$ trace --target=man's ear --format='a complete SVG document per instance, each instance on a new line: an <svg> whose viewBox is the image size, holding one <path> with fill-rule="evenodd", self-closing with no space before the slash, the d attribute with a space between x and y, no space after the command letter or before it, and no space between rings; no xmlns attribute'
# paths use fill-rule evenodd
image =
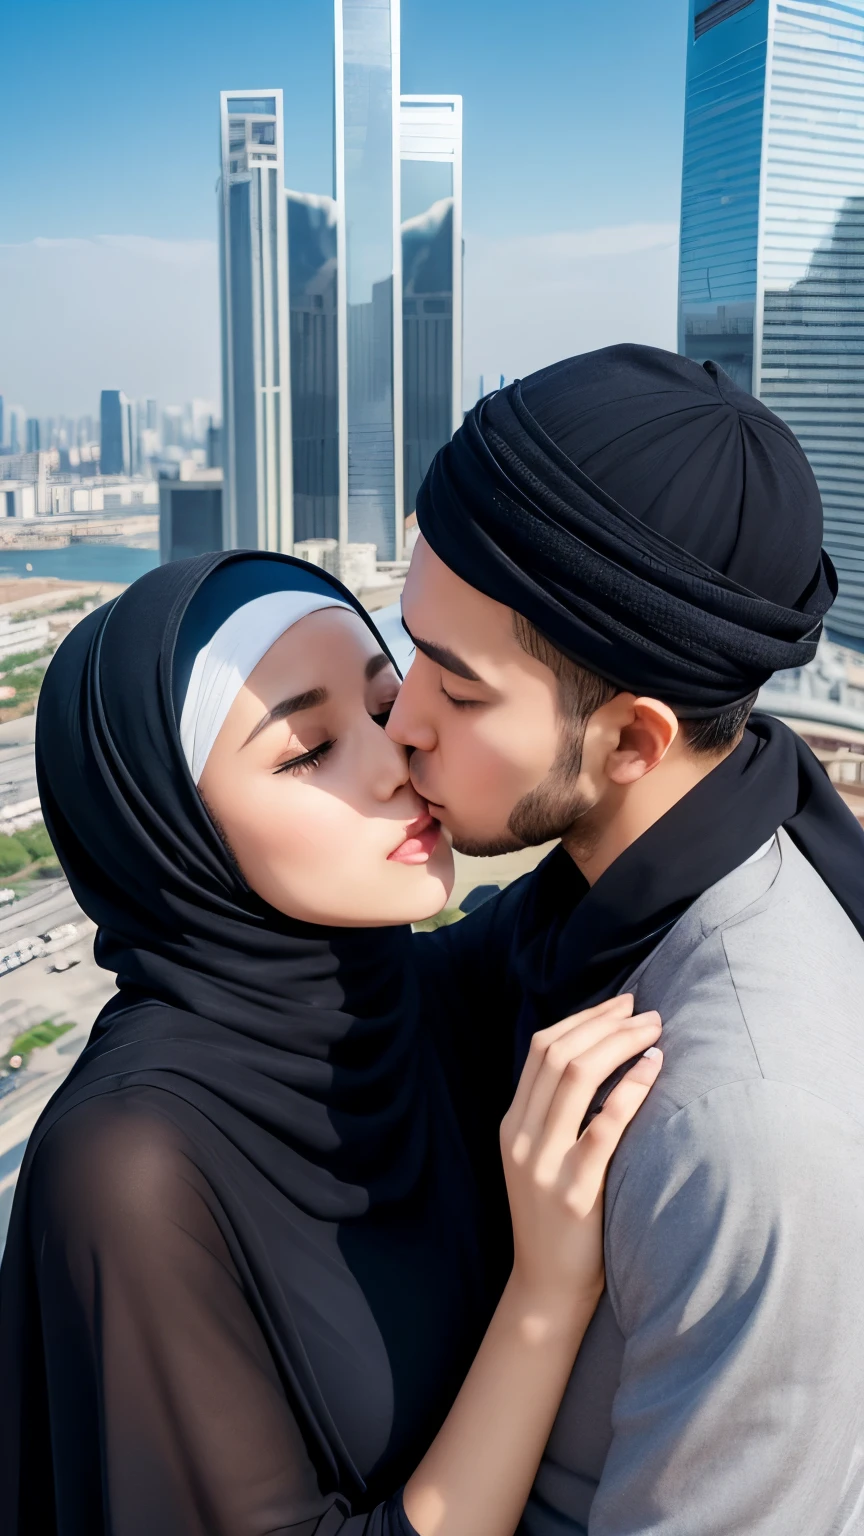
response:
<svg viewBox="0 0 864 1536"><path fill-rule="evenodd" d="M605 767L606 775L613 783L622 786L634 783L656 768L666 755L678 735L679 724L676 716L670 707L655 698L630 696L628 719L622 724L618 744L608 755Z"/></svg>

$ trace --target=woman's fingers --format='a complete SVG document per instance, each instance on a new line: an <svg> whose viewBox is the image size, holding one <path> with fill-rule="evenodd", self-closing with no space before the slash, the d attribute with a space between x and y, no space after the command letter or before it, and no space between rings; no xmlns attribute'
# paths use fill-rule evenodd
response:
<svg viewBox="0 0 864 1536"><path fill-rule="evenodd" d="M570 1181L568 1204L579 1213L591 1208L603 1187L608 1166L625 1130L641 1107L660 1073L663 1060L662 1049L652 1045L614 1089L602 1109L594 1118L566 1158L563 1171Z"/></svg>
<svg viewBox="0 0 864 1536"><path fill-rule="evenodd" d="M577 1025L550 1045L517 1120L519 1110L514 1100L513 1117L509 1127L534 1142L543 1134L551 1108L566 1074L571 1082L578 1077L580 1081L589 1082L598 1069L595 1062L608 1060L613 1063L597 1077L586 1098L586 1108L594 1091L614 1069L652 1043L659 1033L659 1016L654 1012L631 1018L611 1012ZM645 1026L656 1026L655 1033L645 1036ZM595 1051L602 1053L596 1058L591 1055Z"/></svg>
<svg viewBox="0 0 864 1536"><path fill-rule="evenodd" d="M532 1039L510 1111L514 1113L518 1122L523 1117L532 1089L552 1047L564 1037L583 1026L631 1015L634 1007L634 994L623 994L563 1019L545 1030L536 1032Z"/></svg>
<svg viewBox="0 0 864 1536"><path fill-rule="evenodd" d="M611 1034L571 1061L564 1073L550 1105L541 1134L536 1140L537 1169L546 1180L556 1179L565 1159L577 1143L579 1129L591 1099L601 1084L631 1057L653 1045L661 1034L661 1017L656 1012L643 1015ZM629 1078L629 1074L609 1096L608 1105ZM613 1119L619 1114L617 1100Z"/></svg>

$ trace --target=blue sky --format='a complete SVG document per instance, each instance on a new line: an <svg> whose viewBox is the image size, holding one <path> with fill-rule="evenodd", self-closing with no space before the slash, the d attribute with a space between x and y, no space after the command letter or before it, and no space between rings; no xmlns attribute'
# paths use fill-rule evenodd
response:
<svg viewBox="0 0 864 1536"><path fill-rule="evenodd" d="M122 328L133 351L142 304L122 304L122 258L105 255L139 241L135 283L146 307L165 293L165 317L183 331L184 289L170 274L179 266L188 276L190 251L201 257L201 285L213 284L218 90L274 84L285 89L287 177L291 184L310 191L329 191L331 171L331 0L257 0L253 7L213 0L140 0L136 6L96 0L30 0L6 10L3 26L4 69L0 106L4 151L0 164L0 392L14 398L38 388L45 398L33 410L72 409L71 349L87 345L92 362L105 342L105 366L123 366ZM687 0L402 0L402 88L406 91L460 91L464 98L466 281L483 307L480 261L531 275L529 241L613 229L636 228L635 253L652 249L649 226L661 245L678 218ZM521 367L522 343L497 342L491 311L483 322L465 316L470 366ZM54 325L57 389L26 360L26 330L10 313L13 295L29 309L30 337L42 344L39 315L53 309ZM184 333L177 342L178 392L193 383L195 339ZM214 388L214 350L201 334L200 394ZM627 302L647 311L669 298L665 296L629 294ZM76 287L87 314L78 313L63 281L66 269ZM580 258L558 243L566 269ZM602 264L609 253L602 249L590 258ZM124 387L144 388L143 376Z"/></svg>

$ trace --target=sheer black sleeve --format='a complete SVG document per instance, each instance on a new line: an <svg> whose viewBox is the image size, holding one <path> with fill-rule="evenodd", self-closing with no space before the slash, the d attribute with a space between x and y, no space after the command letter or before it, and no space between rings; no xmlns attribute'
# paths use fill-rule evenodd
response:
<svg viewBox="0 0 864 1536"><path fill-rule="evenodd" d="M159 1089L129 1088L78 1105L48 1132L34 1162L31 1189L31 1233L43 1326L52 1438L51 1449L60 1530L80 1536L274 1536L413 1536L398 1494L366 1514L352 1513L339 1495L321 1490L294 1414L221 1233L214 1194L197 1166L176 1117L158 1113Z"/></svg>

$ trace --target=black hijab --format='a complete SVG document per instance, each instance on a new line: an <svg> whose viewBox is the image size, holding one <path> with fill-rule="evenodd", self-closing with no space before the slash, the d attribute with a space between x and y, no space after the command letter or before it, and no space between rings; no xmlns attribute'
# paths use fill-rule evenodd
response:
<svg viewBox="0 0 864 1536"><path fill-rule="evenodd" d="M824 614L836 594L836 575L822 547L822 511L818 489L803 450L787 426L712 363L704 365L655 349L627 344L568 359L481 400L433 462L417 497L419 530L440 558L469 584L523 614L563 653L623 688L663 698L682 717L711 717L755 692L775 670L803 665L814 657Z"/></svg>
<svg viewBox="0 0 864 1536"><path fill-rule="evenodd" d="M325 1275L335 1252L360 1281L385 1340L396 1313L439 1315L453 1347L453 1378L439 1385L445 1401L422 1406L431 1432L457 1389L481 1306L474 1198L442 1075L419 1021L408 929L330 929L290 920L250 892L208 817L179 747L176 676L190 665L189 635L174 655L184 616L192 609L194 643L219 623L219 607L202 600L229 575L244 593L302 588L308 568L288 557L233 552L169 564L140 579L118 599L84 619L62 644L45 677L37 723L37 773L46 825L77 900L98 926L96 959L117 976L118 993L100 1015L84 1052L33 1132L17 1188L0 1286L0 1372L4 1421L0 1467L7 1492L20 1474L23 1440L48 1431L39 1418L40 1344L27 1232L28 1179L39 1143L69 1108L126 1084L162 1087L198 1111L210 1182L229 1223L228 1243L324 1483L352 1497L364 1490L364 1479L342 1442L298 1329L306 1286L320 1284L319 1249ZM383 1232L416 1232L417 1295L393 1295ZM271 1238L279 1231L297 1250L288 1283L273 1265ZM360 605L335 581L332 592L353 607L378 636ZM231 1146L232 1174L226 1174L224 1147Z"/></svg>

